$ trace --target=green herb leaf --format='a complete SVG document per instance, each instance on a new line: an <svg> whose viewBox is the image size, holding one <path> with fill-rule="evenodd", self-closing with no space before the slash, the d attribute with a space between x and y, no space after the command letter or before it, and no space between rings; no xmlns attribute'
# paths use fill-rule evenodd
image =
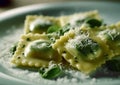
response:
<svg viewBox="0 0 120 85"><path fill-rule="evenodd" d="M58 33L60 36L65 34L63 33L70 31L68 30L72 29L72 26L69 24L67 24L61 28L58 32Z"/></svg>
<svg viewBox="0 0 120 85"><path fill-rule="evenodd" d="M60 27L56 25L52 25L54 26L50 26L47 31L47 33L52 33L58 31Z"/></svg>
<svg viewBox="0 0 120 85"><path fill-rule="evenodd" d="M116 72L120 72L120 60L114 59L113 60L107 61L105 65L108 69L109 70Z"/></svg>
<svg viewBox="0 0 120 85"><path fill-rule="evenodd" d="M53 79L60 76L63 72L60 66L55 64L54 65L49 67L50 68L40 68L39 71L40 75L44 78L49 79Z"/></svg>
<svg viewBox="0 0 120 85"><path fill-rule="evenodd" d="M97 27L98 27L102 25L102 21L92 18L90 19L88 19L84 22L90 25L90 27L94 27L92 28Z"/></svg>
<svg viewBox="0 0 120 85"><path fill-rule="evenodd" d="M10 50L10 52L13 56L15 52L18 44L18 42L14 44L13 45Z"/></svg>

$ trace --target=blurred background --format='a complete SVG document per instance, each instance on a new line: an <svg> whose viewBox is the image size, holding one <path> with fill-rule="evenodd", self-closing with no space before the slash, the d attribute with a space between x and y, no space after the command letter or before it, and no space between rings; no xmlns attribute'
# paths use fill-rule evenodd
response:
<svg viewBox="0 0 120 85"><path fill-rule="evenodd" d="M60 2L73 1L102 1L115 2L120 2L120 0L0 0L0 13L4 12L8 10L20 7L34 4L37 4L42 3L40 4L45 3L49 3Z"/></svg>

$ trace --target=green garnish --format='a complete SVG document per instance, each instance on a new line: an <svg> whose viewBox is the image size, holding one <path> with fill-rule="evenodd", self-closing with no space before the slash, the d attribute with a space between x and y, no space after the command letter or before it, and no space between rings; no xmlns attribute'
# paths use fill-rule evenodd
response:
<svg viewBox="0 0 120 85"><path fill-rule="evenodd" d="M44 78L49 79L53 79L59 77L61 75L62 75L63 72L61 67L58 65L55 64L53 65L48 68L40 68L39 70L39 74Z"/></svg>
<svg viewBox="0 0 120 85"><path fill-rule="evenodd" d="M10 52L13 56L15 52L18 44L18 42L14 44L13 45L10 50Z"/></svg>
<svg viewBox="0 0 120 85"><path fill-rule="evenodd" d="M97 50L99 46L98 45L98 44L90 39L85 39L80 42L82 43L77 44L76 47L77 49L85 55L86 55L93 52Z"/></svg>
<svg viewBox="0 0 120 85"><path fill-rule="evenodd" d="M56 32L58 31L60 27L56 25L52 25L54 26L50 26L47 31L47 33L51 33Z"/></svg>
<svg viewBox="0 0 120 85"><path fill-rule="evenodd" d="M72 29L72 26L69 24L67 24L61 28L58 32L58 33L60 36L65 34L63 33L70 31L68 30Z"/></svg>
<svg viewBox="0 0 120 85"><path fill-rule="evenodd" d="M76 44L76 48L80 54L84 56L85 59L87 59L91 60L97 58L100 54L101 52L99 48L100 48L100 47L97 42L93 41L94 40L87 38L83 38L85 39L80 39L82 40L78 42L80 43Z"/></svg>
<svg viewBox="0 0 120 85"><path fill-rule="evenodd" d="M102 21L92 18L90 19L85 20L85 23L89 24L91 28L92 26L93 28L96 27L100 27L102 25Z"/></svg>
<svg viewBox="0 0 120 85"><path fill-rule="evenodd" d="M54 25L49 28L48 27L47 33L49 34L47 34L50 39L50 41L51 39L53 43L55 40L56 39L58 39L61 35L65 35L63 34L68 31L72 28L70 24L67 24L61 28L58 26L54 26Z"/></svg>
<svg viewBox="0 0 120 85"><path fill-rule="evenodd" d="M120 72L120 59L116 60L118 59L112 59L114 60L107 61L105 65L108 69L109 70L116 72Z"/></svg>

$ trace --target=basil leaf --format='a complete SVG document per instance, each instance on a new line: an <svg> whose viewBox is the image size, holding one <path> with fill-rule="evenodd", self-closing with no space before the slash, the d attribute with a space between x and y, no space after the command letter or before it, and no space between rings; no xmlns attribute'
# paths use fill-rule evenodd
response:
<svg viewBox="0 0 120 85"><path fill-rule="evenodd" d="M59 77L63 72L60 66L55 64L56 65L51 66L53 67L45 68L40 68L39 71L40 75L44 78L49 79L53 79Z"/></svg>
<svg viewBox="0 0 120 85"><path fill-rule="evenodd" d="M92 18L90 19L88 19L84 22L90 25L90 27L94 27L92 28L97 27L98 27L102 25L102 21Z"/></svg>
<svg viewBox="0 0 120 85"><path fill-rule="evenodd" d="M50 26L47 31L47 33L52 33L58 31L60 27L56 25L52 25L54 26Z"/></svg>

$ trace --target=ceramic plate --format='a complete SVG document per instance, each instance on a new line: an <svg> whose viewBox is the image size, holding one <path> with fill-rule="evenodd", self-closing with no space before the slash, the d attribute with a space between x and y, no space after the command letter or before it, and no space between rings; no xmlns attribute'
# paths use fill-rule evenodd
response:
<svg viewBox="0 0 120 85"><path fill-rule="evenodd" d="M97 10L101 13L100 14L104 20L107 24L114 23L120 21L120 3L106 2L63 2L65 3L60 3L42 4L38 4L24 7L11 10L0 14L0 85L33 85L31 84L38 85L81 85L104 85L120 85L120 78L110 77L92 78L92 79L85 77L88 79L86 80L83 79L81 74L80 78L76 79L71 77L71 76L64 77L64 79L61 78L56 80L47 80L40 77L36 71L32 70L29 71L24 68L20 69L21 68L14 68L10 66L9 61L8 51L11 45L19 40L20 35L23 33L24 20L25 20L26 15L30 15L33 14L38 15L40 14L52 16L57 16L70 14L78 12L81 12L93 10ZM77 76L77 73L76 74Z"/></svg>

